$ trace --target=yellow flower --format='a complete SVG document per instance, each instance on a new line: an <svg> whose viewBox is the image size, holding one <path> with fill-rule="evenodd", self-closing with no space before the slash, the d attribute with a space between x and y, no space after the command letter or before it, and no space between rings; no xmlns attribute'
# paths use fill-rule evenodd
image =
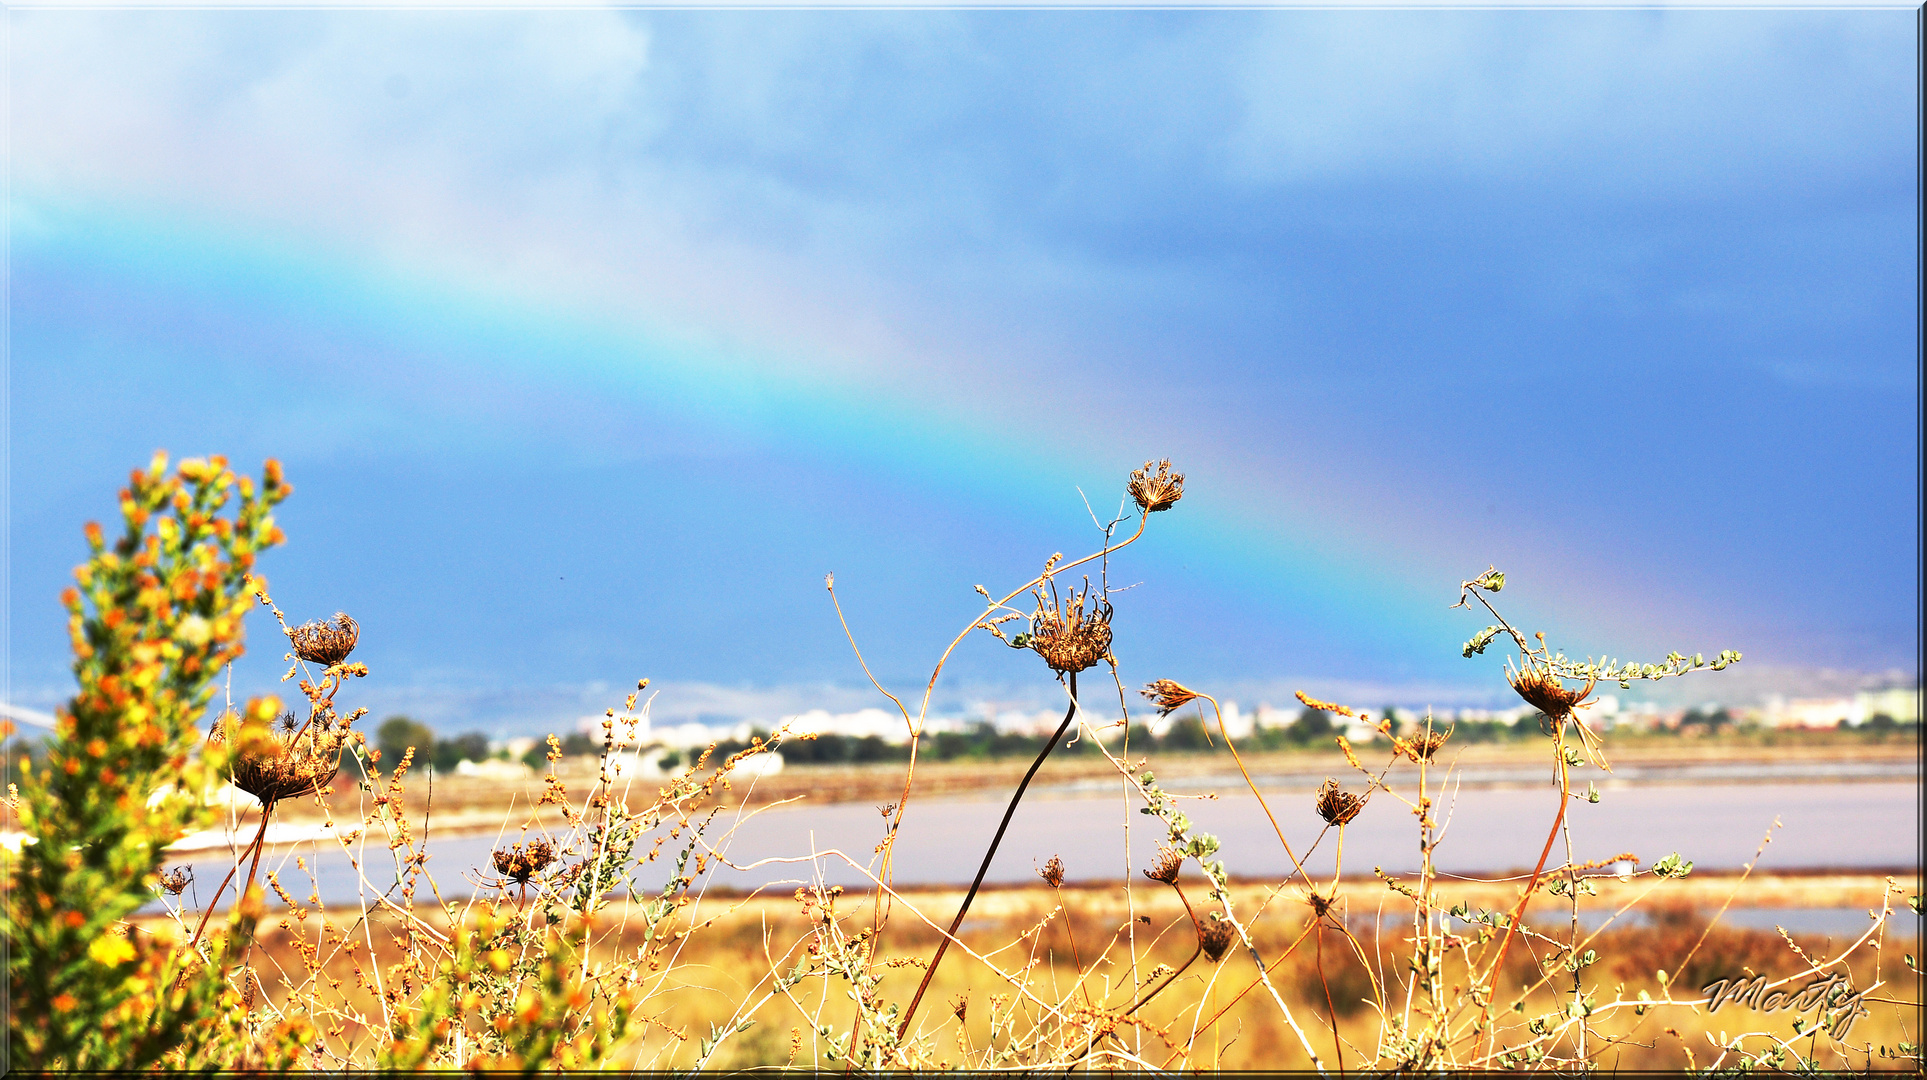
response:
<svg viewBox="0 0 1927 1080"><path fill-rule="evenodd" d="M206 645L213 635L213 627L209 620L199 614L191 614L180 621L175 630L175 638L195 647Z"/></svg>
<svg viewBox="0 0 1927 1080"><path fill-rule="evenodd" d="M89 955L96 961L106 966L116 966L135 957L136 951L126 938L118 935L108 934L95 940L88 948Z"/></svg>

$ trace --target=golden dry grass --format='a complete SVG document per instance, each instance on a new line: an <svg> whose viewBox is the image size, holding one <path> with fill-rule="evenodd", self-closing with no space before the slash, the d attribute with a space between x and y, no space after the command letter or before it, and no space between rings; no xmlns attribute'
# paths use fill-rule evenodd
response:
<svg viewBox="0 0 1927 1080"><path fill-rule="evenodd" d="M938 973L917 1026L938 1034L939 1066L1022 1065L1060 1047L1030 1046L1051 1007L1126 1008L1157 964L1177 966L1195 949L1189 920L1173 892L1164 888L1039 887L988 889L978 898L959 940L982 959L959 954ZM705 897L679 915L679 929L699 928L677 943L658 971L617 1063L653 1069L695 1065L702 1036L746 1017L756 1021L709 1060L711 1069L823 1064L821 1027L846 1034L857 1016L847 982L815 978L770 998L770 971L791 969L810 941L812 924L793 896ZM1355 1065L1382 1033L1370 1001L1373 973L1400 996L1402 958L1412 954L1410 904L1375 880L1352 880L1339 887L1355 933L1378 969L1370 974L1335 930L1306 935L1310 912L1299 890L1246 885L1234 889L1233 902L1252 922L1255 945L1275 966L1272 978L1329 1068L1338 1057L1328 1018L1334 1006L1346 1060ZM1675 996L1688 999L1713 978L1745 974L1790 975L1807 967L1792 946L1830 959L1846 941L1707 925L1707 916L1734 892L1735 877L1702 877L1673 882L1604 883L1586 910L1610 909L1646 892L1647 924L1603 931L1591 944L1603 958L1589 980L1615 989L1603 998L1667 997L1655 973L1669 971ZM1118 1028L1120 1041L1144 1061L1179 1068L1267 1069L1309 1067L1310 1062L1262 989L1247 991L1255 973L1249 955L1237 947L1218 965L1199 958L1177 983ZM1711 1016L1701 1006L1671 1005L1636 1016L1628 1006L1594 1018L1589 1039L1613 1041L1598 1061L1611 1069L1671 1069L1710 1063L1725 1032L1760 1029L1793 1039L1792 1013L1760 1014L1730 1004ZM1881 998L1850 1032L1853 1044L1877 1046L1919 1041L1920 982L1902 960L1921 943L1890 937L1881 949L1862 948L1845 965L1854 986ZM907 999L939 935L914 913L941 925L961 901L962 889L908 891L893 905L877 964L896 962L879 987L885 1001ZM1760 877L1745 882L1747 903L1780 906L1879 906L1886 881L1872 877ZM302 968L295 934L317 940L324 912L302 921L270 919L257 943L256 966L273 998L278 969L299 981ZM606 965L638 946L631 905L617 902L598 918L610 930L592 960ZM361 1008L377 1012L364 953L354 961L337 955L327 972ZM1516 898L1516 885L1469 884L1444 891L1446 899L1495 908ZM1896 1068L1905 1063L1838 1055L1825 1034L1796 1044L1837 1067ZM383 968L401 959L394 920L378 914L366 929ZM868 895L845 894L835 909L852 937L874 920ZM1537 949L1514 949L1500 984L1517 989L1537 975ZM1558 929L1570 913L1556 897L1534 902L1527 924ZM1558 1012L1566 997L1547 986L1528 995L1522 1017ZM1186 880L1193 903L1203 900L1203 882ZM1369 912L1383 900L1384 915L1374 935ZM1447 961L1446 981L1463 980L1463 967Z"/></svg>

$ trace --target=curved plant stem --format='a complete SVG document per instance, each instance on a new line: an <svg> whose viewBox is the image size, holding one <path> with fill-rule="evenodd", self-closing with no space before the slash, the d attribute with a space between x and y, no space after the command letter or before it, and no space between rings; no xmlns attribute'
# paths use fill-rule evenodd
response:
<svg viewBox="0 0 1927 1080"><path fill-rule="evenodd" d="M1209 694L1203 694L1204 699L1211 702L1220 731L1240 771L1270 822L1287 855L1302 878L1308 886L1316 887L1304 869L1290 846L1269 807L1245 767L1226 728L1218 701Z"/></svg>
<svg viewBox="0 0 1927 1080"><path fill-rule="evenodd" d="M910 756L902 792L886 836L884 881L890 880L888 870L896 836L901 826L909 801L919 757L923 718L927 716L934 689L949 658L960 644L989 617L1022 594L1049 580L1052 576L1096 560L1108 561L1109 555L1133 543L1143 535L1148 524L1149 510L1140 514L1137 527L1131 536L1115 543L1106 542L1097 552L1058 566L1051 567L1048 572L1034 577L999 600L987 604L983 612L958 634L941 654L922 695L914 722L903 703L893 695L889 695L903 713L910 736Z"/></svg>
<svg viewBox="0 0 1927 1080"><path fill-rule="evenodd" d="M1335 1006L1322 963L1322 942L1323 930L1322 919L1317 922L1318 928L1315 935L1315 964L1321 985L1327 1000L1329 1024L1334 1037L1337 1066L1340 1077L1344 1076L1342 1037L1339 1030Z"/></svg>
<svg viewBox="0 0 1927 1080"><path fill-rule="evenodd" d="M1073 913L1066 907L1064 925L1073 955L1074 966L1078 976L1076 988L1082 991L1087 1004L1094 1007L1088 987L1085 983L1086 976L1081 964L1081 959L1075 938L1073 922ZM1062 908L1061 886L1054 886L1058 904Z"/></svg>
<svg viewBox="0 0 1927 1080"><path fill-rule="evenodd" d="M944 955L950 942L956 935L978 891L1014 813L1029 783L1075 719L1077 711L1076 672L1070 672L1069 677L1070 704L1064 719L1031 766L1014 792L996 832L966 895L946 935L940 943L916 992L906 1010L898 1032L899 1046L907 1038L918 1006Z"/></svg>
<svg viewBox="0 0 1927 1080"><path fill-rule="evenodd" d="M1494 963L1488 970L1485 981L1491 989L1486 1008L1488 1023L1487 1054L1491 1051L1497 1033L1490 1019L1492 1004L1496 1002L1497 980L1501 975L1503 962L1513 934L1536 887L1563 822L1570 795L1569 773L1564 750L1562 721L1555 735L1554 746L1558 758L1560 781L1560 801L1558 811L1539 859L1520 900L1508 919L1507 928Z"/></svg>
<svg viewBox="0 0 1927 1080"><path fill-rule="evenodd" d="M244 849L238 861L232 866L213 896L189 944L189 949L197 944L220 898L228 884L232 881L240 864L240 860L248 859L248 849ZM270 815L268 809L264 807L261 825L254 840L248 847L254 852L255 865L258 866L260 850L263 844ZM251 868L249 883L253 880L253 869Z"/></svg>

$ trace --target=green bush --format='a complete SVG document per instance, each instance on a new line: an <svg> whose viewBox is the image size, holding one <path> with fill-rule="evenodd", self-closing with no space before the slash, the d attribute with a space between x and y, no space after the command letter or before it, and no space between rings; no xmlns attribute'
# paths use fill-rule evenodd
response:
<svg viewBox="0 0 1927 1080"><path fill-rule="evenodd" d="M75 570L77 585L63 593L79 688L60 712L42 762L24 774L15 810L20 827L33 839L13 861L5 907L13 1064L35 1069L121 1069L150 1067L174 1052L176 1064L187 1064L218 1035L215 1002L225 991L220 953L184 955L163 938L135 933L122 922L151 898L163 850L187 831L212 820L201 794L218 755L198 756L198 723L211 697L213 676L242 653L242 621L260 584L250 577L257 553L282 541L269 510L289 493L277 463L269 460L259 484L231 472L222 458L186 460L173 473L159 454L145 471L136 470L119 498L124 527L111 544L97 523L85 526L90 559ZM261 726L279 710L272 698L249 703L248 718Z"/></svg>

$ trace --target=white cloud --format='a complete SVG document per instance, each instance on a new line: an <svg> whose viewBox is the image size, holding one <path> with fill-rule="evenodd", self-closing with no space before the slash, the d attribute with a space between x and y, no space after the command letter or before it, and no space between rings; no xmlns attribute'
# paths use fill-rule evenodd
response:
<svg viewBox="0 0 1927 1080"><path fill-rule="evenodd" d="M1911 50L1903 48L1902 13L1654 12L1293 12L1270 15L1237 66L1247 115L1230 148L1234 174L1248 183L1369 179L1481 180L1549 176L1626 196L1692 191L1714 177L1730 183L1736 162L1763 181L1793 167L1812 174L1867 155L1911 155L1898 120L1912 92Z"/></svg>

